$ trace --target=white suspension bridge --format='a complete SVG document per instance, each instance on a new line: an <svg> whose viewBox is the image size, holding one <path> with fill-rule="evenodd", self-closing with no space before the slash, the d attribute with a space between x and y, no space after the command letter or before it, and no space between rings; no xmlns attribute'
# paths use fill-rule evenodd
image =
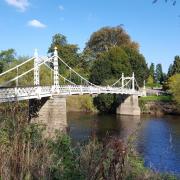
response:
<svg viewBox="0 0 180 180"><path fill-rule="evenodd" d="M4 79L2 78L15 71L16 71L15 77L0 82L0 103L32 99L40 99L44 97L51 97L55 95L64 96L72 95L93 94L123 94L130 95L145 96L145 88L140 88L135 78L134 73L129 77L125 77L123 72L121 78L117 80L114 84L106 86L102 86L96 85L90 82L73 69L64 61L58 56L57 48L55 48L53 56L49 57L43 57L39 56L36 49L33 57L10 69L0 74L0 79ZM41 85L40 80L40 68L43 64L50 70L53 75L53 81L51 85L45 86ZM59 66L58 62L60 62L71 72L75 74L80 80L81 84L78 84L60 74L59 73ZM34 73L34 85L19 86L18 84L19 80L26 76L33 76L29 74ZM28 70L22 73L19 73L19 68L25 65L33 60L34 66ZM11 86L14 81L17 84L13 87ZM64 83L61 82L60 79L63 79Z"/></svg>

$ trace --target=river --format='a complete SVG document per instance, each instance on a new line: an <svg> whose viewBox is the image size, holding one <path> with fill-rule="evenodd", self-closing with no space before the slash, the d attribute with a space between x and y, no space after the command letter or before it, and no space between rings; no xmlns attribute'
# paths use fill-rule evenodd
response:
<svg viewBox="0 0 180 180"><path fill-rule="evenodd" d="M175 174L180 174L180 116L165 116L161 117L143 116L139 117L127 116L105 115L92 114L84 113L74 113L70 112L72 113L68 113L68 124L70 128L70 135L74 143L81 142L87 142L92 135L96 135L96 137L100 140L107 136L117 136L125 140L127 140L128 135L133 134L138 128L137 139L137 150L142 156L144 158L145 166L149 167L157 171L162 172L171 172Z"/></svg>

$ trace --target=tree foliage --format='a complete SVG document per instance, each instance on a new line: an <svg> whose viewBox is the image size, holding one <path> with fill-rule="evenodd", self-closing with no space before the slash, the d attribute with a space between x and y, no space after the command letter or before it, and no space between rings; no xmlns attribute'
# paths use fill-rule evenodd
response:
<svg viewBox="0 0 180 180"><path fill-rule="evenodd" d="M66 37L64 35L57 33L59 34L55 34L52 38L52 42L48 51L49 53L53 53L54 52L54 48L57 47L59 57L63 59L67 64L73 68L74 67L78 64L79 55L78 54L78 49L79 49L77 45L73 44L68 44Z"/></svg>
<svg viewBox="0 0 180 180"><path fill-rule="evenodd" d="M149 74L152 78L153 76L153 82L155 79L155 67L154 63L151 63L150 67L149 68Z"/></svg>
<svg viewBox="0 0 180 180"><path fill-rule="evenodd" d="M94 63L92 67L91 73L90 76L90 81L96 84L101 85L99 84L107 85L105 82L108 80L112 79L116 80L120 78L120 77L123 72L126 76L127 75L131 74L132 70L131 71L131 66L128 60L128 56L127 55L123 49L119 47L115 47L113 48L112 48L107 52L102 53Z"/></svg>
<svg viewBox="0 0 180 180"><path fill-rule="evenodd" d="M83 53L78 53L79 48L78 47L76 44L69 44L67 41L66 36L63 35L58 33L59 34L55 34L52 38L52 42L48 51L48 52L53 54L55 46L56 47L57 47L58 54L61 59L65 62L72 68L77 70L82 75L86 77L88 77L87 73L85 72L89 72L88 65L89 65L90 57L88 53L89 52ZM59 73L67 78L72 78L70 77L71 75L73 76L70 71L63 63L59 61ZM76 83L78 83L77 80Z"/></svg>
<svg viewBox="0 0 180 180"><path fill-rule="evenodd" d="M143 86L144 79L145 80L146 80L148 76L148 69L146 61L143 55L141 54L136 50L131 48L125 47L124 49L128 57L129 63L130 63L132 72L134 72L135 76L136 79L139 85L139 86Z"/></svg>
<svg viewBox="0 0 180 180"><path fill-rule="evenodd" d="M94 103L96 107L100 112L107 113L115 113L117 105L118 105L117 96L113 94L107 94L109 95L102 94L94 98Z"/></svg>
<svg viewBox="0 0 180 180"><path fill-rule="evenodd" d="M169 90L170 90L173 95L174 99L177 103L178 104L180 105L180 73L176 74L170 77L168 81Z"/></svg>
<svg viewBox="0 0 180 180"><path fill-rule="evenodd" d="M156 67L156 71L155 76L156 82L162 84L164 80L164 75L162 69L162 65L161 64L157 64Z"/></svg>
<svg viewBox="0 0 180 180"><path fill-rule="evenodd" d="M175 75L176 73L180 73L180 57L179 56L175 56L174 61L172 67L172 75Z"/></svg>
<svg viewBox="0 0 180 180"><path fill-rule="evenodd" d="M16 60L15 56L16 54L14 49L7 49L9 50L4 50L0 51L0 73L2 73L6 67L10 65L12 62Z"/></svg>
<svg viewBox="0 0 180 180"><path fill-rule="evenodd" d="M147 80L146 86L147 84L147 86L152 88L154 85L154 80L152 76L150 74Z"/></svg>
<svg viewBox="0 0 180 180"><path fill-rule="evenodd" d="M97 31L92 34L89 40L86 44L85 50L89 50L90 49L94 54L98 54L98 53L110 50L110 48L115 47L119 47L126 46L130 47L134 49L138 49L139 47L139 46L136 42L132 41L130 37L126 32L121 26L116 26L118 27L104 27Z"/></svg>

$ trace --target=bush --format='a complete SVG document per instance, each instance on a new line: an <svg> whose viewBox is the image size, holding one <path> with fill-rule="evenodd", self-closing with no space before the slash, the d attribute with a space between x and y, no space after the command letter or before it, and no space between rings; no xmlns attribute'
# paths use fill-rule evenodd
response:
<svg viewBox="0 0 180 180"><path fill-rule="evenodd" d="M117 102L118 102L117 96L113 94L102 94L98 95L96 98L95 96L93 103L94 101L94 104L96 107L100 112L109 113L114 113L116 112L116 108L118 104Z"/></svg>
<svg viewBox="0 0 180 180"><path fill-rule="evenodd" d="M178 74L176 74L169 78L168 83L168 84L170 91L173 95L174 100L176 101L179 106L180 104L180 73Z"/></svg>

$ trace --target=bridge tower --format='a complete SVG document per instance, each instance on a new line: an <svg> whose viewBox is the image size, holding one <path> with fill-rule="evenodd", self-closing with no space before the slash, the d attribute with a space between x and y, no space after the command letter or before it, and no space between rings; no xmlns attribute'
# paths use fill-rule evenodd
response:
<svg viewBox="0 0 180 180"><path fill-rule="evenodd" d="M35 49L34 56L35 60L34 58L34 85L37 86L38 86L40 81L39 80L39 60L38 53L37 49Z"/></svg>
<svg viewBox="0 0 180 180"><path fill-rule="evenodd" d="M122 88L124 88L124 73L122 73Z"/></svg>
<svg viewBox="0 0 180 180"><path fill-rule="evenodd" d="M138 115L139 117L140 113L140 108L138 102L138 95L130 95L122 102L121 103L117 108L116 110L116 114L125 115ZM135 91L135 80L134 71L131 78L131 87L132 85L131 90L134 91ZM122 72L122 88L124 88L124 75Z"/></svg>
<svg viewBox="0 0 180 180"><path fill-rule="evenodd" d="M54 57L53 61L54 69L54 82L53 89L55 93L58 93L59 91L59 74L58 59L58 54L57 47L55 47L54 50Z"/></svg>
<svg viewBox="0 0 180 180"><path fill-rule="evenodd" d="M132 90L135 90L135 78L134 73L133 71L132 78Z"/></svg>

